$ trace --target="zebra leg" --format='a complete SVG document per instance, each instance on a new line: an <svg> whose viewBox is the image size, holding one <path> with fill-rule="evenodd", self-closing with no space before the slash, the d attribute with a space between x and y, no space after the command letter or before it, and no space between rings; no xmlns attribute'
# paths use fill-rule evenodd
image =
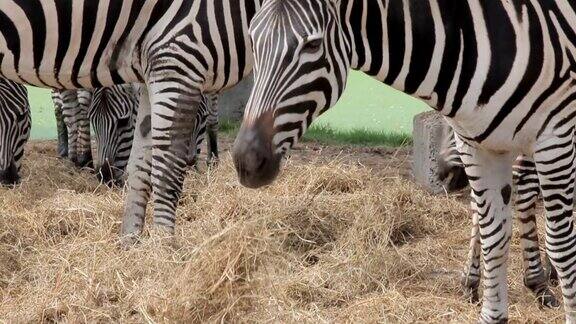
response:
<svg viewBox="0 0 576 324"><path fill-rule="evenodd" d="M558 272L552 264L549 257L546 254L545 259L545 274L546 278L548 278L549 285L552 286L557 287L559 284Z"/></svg>
<svg viewBox="0 0 576 324"><path fill-rule="evenodd" d="M142 87L140 94L139 106L131 153L126 171L127 175L127 194L125 210L123 217L121 229L121 242L124 247L128 247L136 242L144 227L147 205L150 197L151 187L150 175L151 169L151 147L152 143L151 132L151 107L148 92L146 88Z"/></svg>
<svg viewBox="0 0 576 324"><path fill-rule="evenodd" d="M559 307L558 301L548 286L547 276L542 263L540 253L540 247L537 230L536 217L536 205L540 190L538 178L534 162L528 156L521 156L517 160L514 166L513 178L517 191L515 206L520 227L521 238L520 243L522 248L523 258L524 280L525 286L533 292L542 306L554 308Z"/></svg>
<svg viewBox="0 0 576 324"><path fill-rule="evenodd" d="M477 213L480 240L483 259L483 283L484 287L482 306L479 323L497 323L506 322L508 317L508 297L507 270L509 246L512 232L512 215L510 207L510 203L512 192L512 166L513 158L511 154L498 154L475 148L459 141L459 148L472 190L471 197Z"/></svg>
<svg viewBox="0 0 576 324"><path fill-rule="evenodd" d="M78 160L78 122L79 108L76 90L54 90L52 98L56 106L61 105L61 111L63 116L63 120L67 130L68 148L68 159L76 164Z"/></svg>
<svg viewBox="0 0 576 324"><path fill-rule="evenodd" d="M60 101L54 98L53 94L53 98L55 105L55 114L57 126L58 143L57 150L60 157L64 158L68 156L68 130L64 121L64 118L62 110L62 105Z"/></svg>
<svg viewBox="0 0 576 324"><path fill-rule="evenodd" d="M478 291L480 280L480 239L478 221L477 207L472 201L471 206L473 211L472 220L472 225L469 252L463 273L461 282L464 293L464 297L469 301L476 304L479 300L479 295Z"/></svg>
<svg viewBox="0 0 576 324"><path fill-rule="evenodd" d="M546 212L546 249L552 264L558 272L561 287L564 298L564 305L566 312L566 322L571 323L576 323L576 234L574 230L573 220L574 180L575 175L574 158L574 127L562 135L539 141L536 146L534 156Z"/></svg>
<svg viewBox="0 0 576 324"><path fill-rule="evenodd" d="M190 90L171 93L167 91L162 83L152 85L151 89L152 115L152 172L151 177L152 181L154 208L153 222L155 227L169 235L174 235L176 211L181 194L187 167L191 161L189 153L192 137L195 130L195 123L201 98L200 91L191 94Z"/></svg>
<svg viewBox="0 0 576 324"><path fill-rule="evenodd" d="M207 158L207 164L210 166L218 164L219 159L218 144L218 131L217 127L214 129L209 127L207 131L207 138L208 136L207 147L208 147L207 152L208 157Z"/></svg>
<svg viewBox="0 0 576 324"><path fill-rule="evenodd" d="M208 137L207 146L207 162L208 166L214 165L218 163L219 159L218 138L219 123L218 106L218 95L211 95L209 102L208 116L207 123L207 139Z"/></svg>
<svg viewBox="0 0 576 324"><path fill-rule="evenodd" d="M77 166L81 168L87 167L92 168L93 166L93 160L91 146L91 138L89 114L88 112L92 98L92 92L89 90L85 90L77 90L78 105L79 105L77 118L78 128L78 155Z"/></svg>

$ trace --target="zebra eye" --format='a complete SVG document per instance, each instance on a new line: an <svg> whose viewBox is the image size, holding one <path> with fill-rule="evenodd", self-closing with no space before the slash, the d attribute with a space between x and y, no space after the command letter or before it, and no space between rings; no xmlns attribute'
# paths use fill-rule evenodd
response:
<svg viewBox="0 0 576 324"><path fill-rule="evenodd" d="M302 52L311 54L316 52L319 51L323 44L322 39L318 38L319 39L313 39L307 40L303 47Z"/></svg>

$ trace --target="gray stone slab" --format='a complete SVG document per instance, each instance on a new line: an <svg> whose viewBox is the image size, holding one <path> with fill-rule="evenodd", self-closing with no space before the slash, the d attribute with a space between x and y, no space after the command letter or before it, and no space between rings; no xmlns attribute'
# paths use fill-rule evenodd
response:
<svg viewBox="0 0 576 324"><path fill-rule="evenodd" d="M437 112L432 111L422 113L414 117L413 124L413 159L412 168L415 181L432 194L439 194L445 192L443 185L438 176L438 155L440 151L442 143L443 127L446 124L444 118Z"/></svg>

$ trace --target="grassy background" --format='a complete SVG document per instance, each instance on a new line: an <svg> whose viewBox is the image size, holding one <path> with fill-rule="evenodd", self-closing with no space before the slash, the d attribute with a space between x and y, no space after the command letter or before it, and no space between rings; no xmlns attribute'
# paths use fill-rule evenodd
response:
<svg viewBox="0 0 576 324"><path fill-rule="evenodd" d="M346 91L336 106L328 111L318 119L315 125L326 125L336 130L354 131L363 130L392 133L411 134L412 130L412 117L417 114L429 109L424 103L389 87L360 72L352 72L349 78Z"/></svg>
<svg viewBox="0 0 576 324"><path fill-rule="evenodd" d="M353 72L349 78L347 90L338 104L323 115L318 120L306 135L306 140L314 140L329 143L368 145L380 145L397 146L410 143L412 128L412 119L414 115L426 110L427 106L421 102L386 86L359 72ZM32 139L52 139L56 137L54 113L49 90L29 87L29 97L31 102L33 123L32 134ZM235 125L223 125L222 129L229 132L233 131Z"/></svg>
<svg viewBox="0 0 576 324"><path fill-rule="evenodd" d="M56 131L56 124L54 114L54 108L49 90L31 87L28 87L28 92L32 113L32 120L33 126L31 132L32 139L55 139L57 134Z"/></svg>

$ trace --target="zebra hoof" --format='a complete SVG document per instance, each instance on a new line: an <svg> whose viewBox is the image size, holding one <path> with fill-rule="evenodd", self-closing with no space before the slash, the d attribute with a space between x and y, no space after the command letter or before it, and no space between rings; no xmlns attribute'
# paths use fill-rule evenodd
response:
<svg viewBox="0 0 576 324"><path fill-rule="evenodd" d="M67 147L58 147L57 152L59 157L62 158L67 158L68 156L68 151Z"/></svg>
<svg viewBox="0 0 576 324"><path fill-rule="evenodd" d="M93 161L91 152L89 152L80 155L75 162L75 165L79 168L92 168L93 166Z"/></svg>
<svg viewBox="0 0 576 324"><path fill-rule="evenodd" d="M120 248L123 250L129 250L135 246L139 244L140 240L139 241L139 236L134 234L131 234L127 235L123 235L120 239Z"/></svg>
<svg viewBox="0 0 576 324"><path fill-rule="evenodd" d="M551 263L550 258L546 257L545 275L548 280L549 286L556 287L559 285L559 280L557 271Z"/></svg>
<svg viewBox="0 0 576 324"><path fill-rule="evenodd" d="M211 158L213 159L208 159L206 163L208 168L214 168L218 167L219 163L219 159L217 158Z"/></svg>
<svg viewBox="0 0 576 324"><path fill-rule="evenodd" d="M553 293L549 289L545 289L544 291L537 296L539 302L541 306L548 308L554 308L552 309L558 308L560 307L560 303Z"/></svg>
<svg viewBox="0 0 576 324"><path fill-rule="evenodd" d="M479 301L479 295L478 290L477 288L467 287L463 287L464 297L464 299L468 302L472 304L477 304Z"/></svg>

